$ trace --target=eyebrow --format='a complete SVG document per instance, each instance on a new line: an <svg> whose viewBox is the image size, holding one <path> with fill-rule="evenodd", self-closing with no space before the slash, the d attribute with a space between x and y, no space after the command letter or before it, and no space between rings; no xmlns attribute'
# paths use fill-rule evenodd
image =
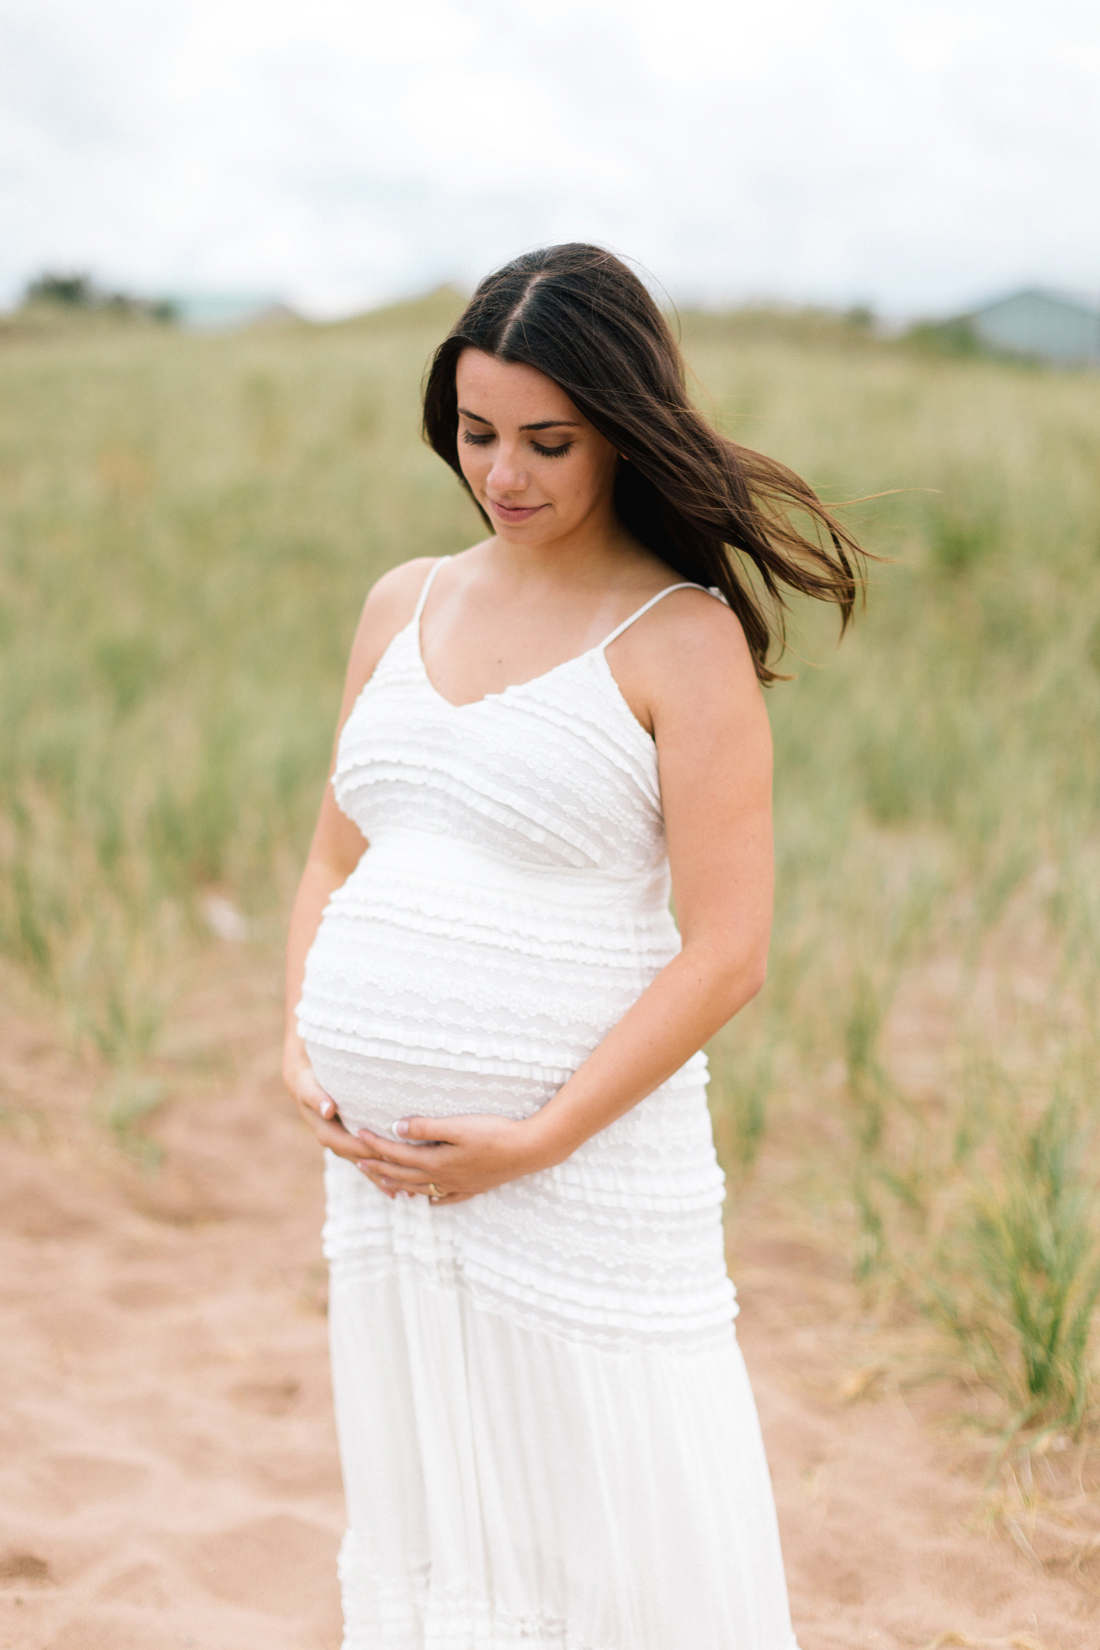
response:
<svg viewBox="0 0 1100 1650"><path fill-rule="evenodd" d="M556 420L545 420L520 426L521 430L530 431L540 431L553 428L566 427L580 427L576 421ZM456 411L473 421L489 425L491 421L459 405Z"/></svg>

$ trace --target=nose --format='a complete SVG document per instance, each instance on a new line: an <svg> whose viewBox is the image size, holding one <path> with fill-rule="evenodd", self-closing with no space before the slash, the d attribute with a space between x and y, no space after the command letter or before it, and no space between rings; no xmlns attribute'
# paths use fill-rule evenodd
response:
<svg viewBox="0 0 1100 1650"><path fill-rule="evenodd" d="M522 492L528 484L528 477L522 461L522 449L500 442L496 456L487 478L488 489L497 496L511 493Z"/></svg>

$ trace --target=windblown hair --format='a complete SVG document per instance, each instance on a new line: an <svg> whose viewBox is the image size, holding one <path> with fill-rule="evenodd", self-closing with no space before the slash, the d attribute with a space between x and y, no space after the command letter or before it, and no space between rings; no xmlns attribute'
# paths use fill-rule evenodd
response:
<svg viewBox="0 0 1100 1650"><path fill-rule="evenodd" d="M595 428L627 459L617 470L613 504L624 527L686 580L720 590L743 626L760 681L767 684L779 676L767 661L783 652L788 593L794 592L837 604L845 630L864 585L864 558L857 543L803 480L784 465L727 439L710 425L687 397L683 359L666 321L643 284L618 258L596 246L571 242L522 255L483 280L460 319L434 355L424 390L424 431L427 441L465 483L459 459L456 366L462 351L471 346L504 362L533 366L557 384ZM791 516L802 516L811 533L800 532Z"/></svg>

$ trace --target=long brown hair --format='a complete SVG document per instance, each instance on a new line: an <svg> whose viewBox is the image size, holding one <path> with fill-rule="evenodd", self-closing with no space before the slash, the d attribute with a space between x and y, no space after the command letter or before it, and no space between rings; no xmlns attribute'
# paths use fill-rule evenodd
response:
<svg viewBox="0 0 1100 1650"><path fill-rule="evenodd" d="M863 556L855 540L800 477L780 463L725 438L704 419L687 396L683 358L664 317L641 281L615 256L596 246L571 242L522 255L483 280L463 314L434 355L424 390L424 433L429 443L466 485L459 460L456 364L463 350L471 346L506 362L533 366L559 386L595 428L624 456L615 480L614 507L625 528L685 579L720 590L742 623L760 680L766 684L778 678L767 657L785 646L786 593L795 592L837 604L843 633L863 588ZM810 537L793 525L792 511L810 520Z"/></svg>

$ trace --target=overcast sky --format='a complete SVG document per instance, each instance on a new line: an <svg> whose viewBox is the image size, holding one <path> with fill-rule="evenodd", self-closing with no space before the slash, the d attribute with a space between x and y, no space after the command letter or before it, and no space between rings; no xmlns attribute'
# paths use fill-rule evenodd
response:
<svg viewBox="0 0 1100 1650"><path fill-rule="evenodd" d="M88 268L104 281L150 292L272 292L317 314L335 314L453 279L467 284L520 249L558 239L593 238L637 259L678 299L717 302L759 296L844 304L867 301L891 315L946 311L1026 280L1100 294L1100 5L1088 0L920 0L546 0L162 0L0 0L0 299L9 300L42 268Z"/></svg>

